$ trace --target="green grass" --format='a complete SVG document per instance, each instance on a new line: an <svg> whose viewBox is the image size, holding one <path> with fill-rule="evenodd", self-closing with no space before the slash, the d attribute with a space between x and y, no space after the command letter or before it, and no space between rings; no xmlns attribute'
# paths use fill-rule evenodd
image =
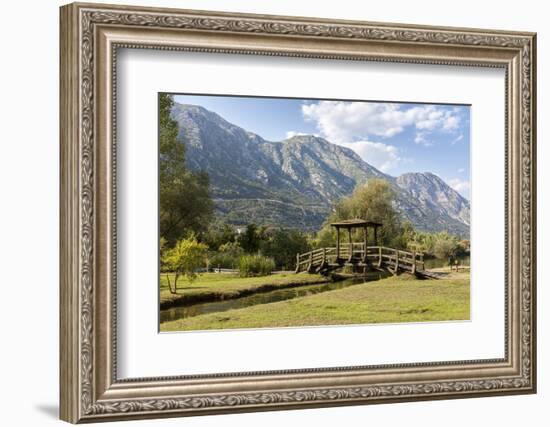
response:
<svg viewBox="0 0 550 427"><path fill-rule="evenodd" d="M178 294L171 294L168 285L166 274L160 274L160 304L162 309L185 302L212 301L239 297L259 291L273 290L280 288L298 286L325 282L329 280L320 275L302 273L298 274L290 273L281 273L258 277L240 277L238 273L202 273L194 282L190 283L184 278L178 279ZM173 287L174 275L170 273L170 281Z"/></svg>
<svg viewBox="0 0 550 427"><path fill-rule="evenodd" d="M418 280L405 275L357 285L342 289L285 301L187 318L161 324L161 331L278 327L380 323L416 322L427 321L464 320L470 319L470 286L469 273L453 273L446 278L438 280Z"/></svg>

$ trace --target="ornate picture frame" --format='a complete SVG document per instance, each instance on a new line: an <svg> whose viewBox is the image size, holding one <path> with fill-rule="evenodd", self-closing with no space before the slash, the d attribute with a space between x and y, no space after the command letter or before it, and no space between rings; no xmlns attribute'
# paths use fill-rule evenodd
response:
<svg viewBox="0 0 550 427"><path fill-rule="evenodd" d="M61 419L72 423L254 411L530 393L536 392L536 143L536 35L531 33L360 22L76 3L61 7L61 28L60 133L61 137L60 302L60 349ZM118 48L185 51L405 63L495 67L505 69L506 139L505 286L506 296L504 358L498 359L286 370L173 377L122 379L117 378L116 289L116 75L115 68Z"/></svg>

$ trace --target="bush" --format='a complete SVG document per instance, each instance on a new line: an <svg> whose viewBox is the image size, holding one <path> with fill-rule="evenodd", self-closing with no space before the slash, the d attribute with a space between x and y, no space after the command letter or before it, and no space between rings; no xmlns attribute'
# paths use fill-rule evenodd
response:
<svg viewBox="0 0 550 427"><path fill-rule="evenodd" d="M273 271L275 267L275 263L273 259L259 255L244 255L239 258L239 272L241 277L262 276L269 275Z"/></svg>

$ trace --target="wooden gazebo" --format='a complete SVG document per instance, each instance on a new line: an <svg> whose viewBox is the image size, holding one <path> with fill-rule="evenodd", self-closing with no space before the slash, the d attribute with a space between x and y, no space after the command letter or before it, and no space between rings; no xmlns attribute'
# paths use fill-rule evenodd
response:
<svg viewBox="0 0 550 427"><path fill-rule="evenodd" d="M331 272L346 266L352 267L355 273L359 268L366 274L368 270L388 271L392 274L396 274L400 271L405 271L424 278L436 278L433 274L425 270L423 253L411 252L378 245L378 230L383 224L356 218L335 222L331 224L336 230L336 247L323 247L301 254L297 254L295 273L299 273L303 271L327 275ZM353 242L353 236L352 231L356 229L363 230L363 237L361 242ZM349 242L341 242L341 230L347 230ZM373 242L369 246L369 229L373 230Z"/></svg>
<svg viewBox="0 0 550 427"><path fill-rule="evenodd" d="M348 220L344 220L329 224L336 229L336 256L337 260L343 258L341 255L341 247L340 230L347 230L349 241L349 251L346 251L349 259L351 259L353 255L353 245L352 230L358 228L364 230L364 238L363 245L366 257L366 249L368 245L368 240L369 234L368 232L369 228L373 230L373 246L378 246L378 228L383 225L380 223L359 219L350 219Z"/></svg>

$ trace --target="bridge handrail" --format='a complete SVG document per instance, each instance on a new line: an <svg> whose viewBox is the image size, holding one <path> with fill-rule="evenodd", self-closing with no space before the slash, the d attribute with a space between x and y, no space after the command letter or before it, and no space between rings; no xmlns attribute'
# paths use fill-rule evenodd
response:
<svg viewBox="0 0 550 427"><path fill-rule="evenodd" d="M389 252L392 254L399 253L398 255L412 258L414 256L418 259L422 259L425 255L421 252L413 252L401 250L396 250L396 249L383 246L367 246L367 255L371 250L374 254L375 251L382 250L383 251L382 256L387 255L384 251ZM309 259L310 256L315 257L325 254L330 255L336 251L336 247L324 247L300 254L297 255L301 259L305 258ZM349 253L350 248L348 243L340 246L340 253ZM364 243L353 243L353 245L360 245L364 247ZM362 250L358 252L364 252L363 248ZM355 248L353 252L357 252Z"/></svg>

